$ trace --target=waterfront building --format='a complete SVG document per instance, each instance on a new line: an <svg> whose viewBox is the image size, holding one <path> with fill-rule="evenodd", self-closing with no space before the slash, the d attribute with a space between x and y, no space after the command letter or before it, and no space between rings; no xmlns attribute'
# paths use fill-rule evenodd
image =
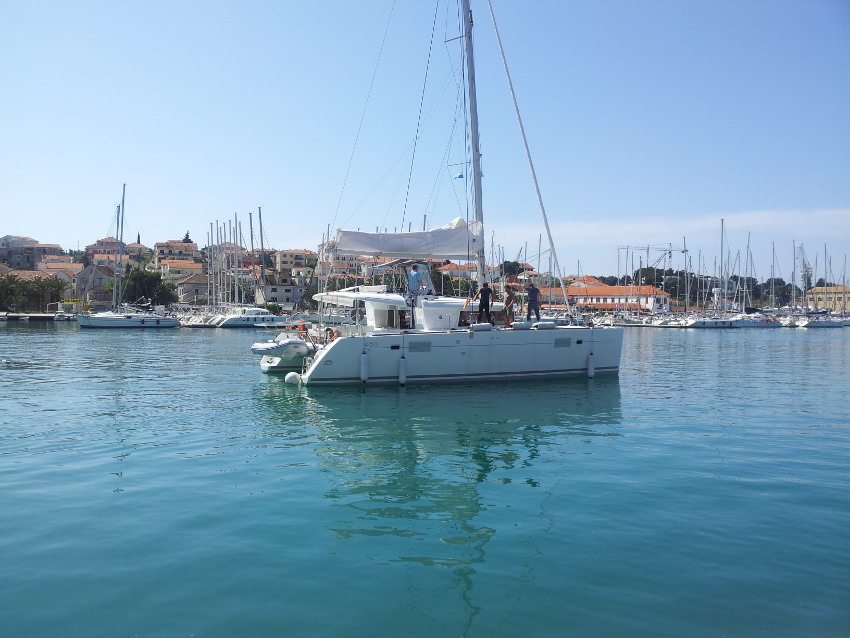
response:
<svg viewBox="0 0 850 638"><path fill-rule="evenodd" d="M183 261L200 261L201 256L197 244L190 239L188 234L181 240L170 240L163 242L158 242L154 244L153 257L153 264L156 269L160 268L160 263L166 260L172 261L176 260Z"/></svg>
<svg viewBox="0 0 850 638"><path fill-rule="evenodd" d="M170 281L175 283L179 280L191 275L204 275L204 263L181 259L160 259L158 266L163 281Z"/></svg>
<svg viewBox="0 0 850 638"><path fill-rule="evenodd" d="M109 265L115 263L115 257L119 250L123 252L125 244L114 237L110 237L99 239L94 243L85 247L85 257L92 263L98 265Z"/></svg>
<svg viewBox="0 0 850 638"><path fill-rule="evenodd" d="M94 309L100 310L111 309L112 303L112 291L106 287L113 281L114 271L110 266L100 265L92 263L77 274L74 293L73 297L82 299L84 304Z"/></svg>
<svg viewBox="0 0 850 638"><path fill-rule="evenodd" d="M176 288L176 292L178 296L178 301L182 303L188 303L196 305L201 304L205 305L210 303L210 280L208 276L204 274L189 274L175 281Z"/></svg>
<svg viewBox="0 0 850 638"><path fill-rule="evenodd" d="M289 270L306 267L312 262L316 261L318 256L316 252L304 249L298 250L293 250L290 249L277 251L274 256L275 269L279 271Z"/></svg>
<svg viewBox="0 0 850 638"><path fill-rule="evenodd" d="M17 270L24 270L33 271L37 270L37 265L48 256L59 256L63 254L61 247L57 244L41 244L36 241L32 243L24 243L16 241L7 247L3 248L3 256L2 260L6 262L10 268ZM18 238L22 240L27 238Z"/></svg>
<svg viewBox="0 0 850 638"><path fill-rule="evenodd" d="M593 277L584 276L571 281L567 287L567 295L570 306L598 312L608 312L621 311L660 314L671 311L670 294L653 286L621 285L611 286ZM541 306L563 306L563 292L560 287L540 287Z"/></svg>
<svg viewBox="0 0 850 638"><path fill-rule="evenodd" d="M844 313L850 306L847 302L850 301L850 287L837 285L835 286L828 286L816 287L809 289L806 293L806 304L810 310L817 310L826 309L836 313Z"/></svg>

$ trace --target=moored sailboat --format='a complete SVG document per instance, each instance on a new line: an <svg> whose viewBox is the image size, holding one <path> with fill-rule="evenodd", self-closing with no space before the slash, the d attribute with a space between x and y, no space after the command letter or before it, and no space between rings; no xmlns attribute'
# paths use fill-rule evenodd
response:
<svg viewBox="0 0 850 638"><path fill-rule="evenodd" d="M112 308L108 311L90 314L81 314L76 317L80 328L145 328L149 329L178 327L180 323L177 318L163 315L140 307L122 304L121 280L125 192L126 184L122 188L122 197L116 213L116 227L117 245L113 270L112 293Z"/></svg>
<svg viewBox="0 0 850 638"><path fill-rule="evenodd" d="M319 293L313 297L323 304L351 308L355 312L362 310L364 319L304 357L304 372L286 374L287 382L307 385L398 384L520 380L618 374L624 330L619 327L561 326L552 321L518 322L498 329L490 323L472 323L468 297L440 296L419 280L417 267L432 258L469 258L471 246L478 263L477 276L479 287L484 283L484 244L478 121L472 42L472 18L468 0L462 0L463 34L466 64L466 85L471 151L474 221L458 219L444 227L420 232L378 233L338 230L332 244L335 255L368 255L391 259L409 276L399 290L390 290L385 286L360 286L340 291ZM263 355L261 366L265 371L280 361L279 357Z"/></svg>

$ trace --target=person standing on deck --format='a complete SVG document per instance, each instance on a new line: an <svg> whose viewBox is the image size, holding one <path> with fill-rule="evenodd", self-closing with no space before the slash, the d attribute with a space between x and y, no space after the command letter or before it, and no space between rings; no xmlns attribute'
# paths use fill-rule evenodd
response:
<svg viewBox="0 0 850 638"><path fill-rule="evenodd" d="M482 313L486 318L487 323L493 323L490 310L490 302L493 291L490 287L488 282L484 282L472 300L479 299L479 304L477 320L480 324L482 319Z"/></svg>
<svg viewBox="0 0 850 638"><path fill-rule="evenodd" d="M533 282L530 282L528 286L526 286L526 290L528 298L527 317L527 321L531 319L532 311L535 314L537 321L540 321L540 311L539 298L540 290L535 286Z"/></svg>
<svg viewBox="0 0 850 638"><path fill-rule="evenodd" d="M408 274L408 289L411 295L419 295L424 285L422 281L422 276L418 269L418 265L414 264Z"/></svg>
<svg viewBox="0 0 850 638"><path fill-rule="evenodd" d="M411 318L410 325L411 329L417 325L415 314L415 310L418 296L421 294L425 284L422 281L422 276L418 269L418 265L414 264L408 274L408 292L411 297L410 302L410 310Z"/></svg>
<svg viewBox="0 0 850 638"><path fill-rule="evenodd" d="M505 317L505 323L506 327L510 327L513 321L515 298L515 294L512 286L508 285L505 289L504 307Z"/></svg>

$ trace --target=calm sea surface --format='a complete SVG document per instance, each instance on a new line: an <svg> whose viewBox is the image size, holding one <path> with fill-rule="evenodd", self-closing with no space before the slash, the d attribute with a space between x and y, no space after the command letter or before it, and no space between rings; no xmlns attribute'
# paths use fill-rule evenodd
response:
<svg viewBox="0 0 850 638"><path fill-rule="evenodd" d="M361 389L299 388L261 373L248 347L261 333L223 330L82 331L74 324L7 322L0 332L0 635L9 637L232 636L450 637L560 636L849 636L850 616L850 328L710 331L627 329L620 377L523 384Z"/></svg>

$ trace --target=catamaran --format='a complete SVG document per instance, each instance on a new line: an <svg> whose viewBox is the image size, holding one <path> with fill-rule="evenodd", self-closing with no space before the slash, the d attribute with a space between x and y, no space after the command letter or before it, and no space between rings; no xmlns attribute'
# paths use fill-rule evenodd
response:
<svg viewBox="0 0 850 638"><path fill-rule="evenodd" d="M254 344L252 350L261 356L260 368L267 372L287 370L286 382L305 385L384 384L414 384L481 381L531 380L619 373L623 336L622 327L595 327L588 325L558 325L553 321L517 321L499 329L490 323L475 323L469 308L470 298L437 295L427 281L419 285L390 290L386 285L360 286L313 295L322 304L350 308L352 313L362 313L362 319L335 333L281 336L265 344ZM464 221L461 217L441 228L418 232L372 233L340 229L330 243L334 256L354 255L380 257L410 274L415 264L424 273L429 259L463 259L475 255L479 287L485 280L482 194L475 73L472 46L472 16L468 0L462 0L463 32L466 66L466 91L468 110L474 220ZM552 254L554 248L545 215L542 211ZM305 347L294 341L300 339L309 346Z"/></svg>

